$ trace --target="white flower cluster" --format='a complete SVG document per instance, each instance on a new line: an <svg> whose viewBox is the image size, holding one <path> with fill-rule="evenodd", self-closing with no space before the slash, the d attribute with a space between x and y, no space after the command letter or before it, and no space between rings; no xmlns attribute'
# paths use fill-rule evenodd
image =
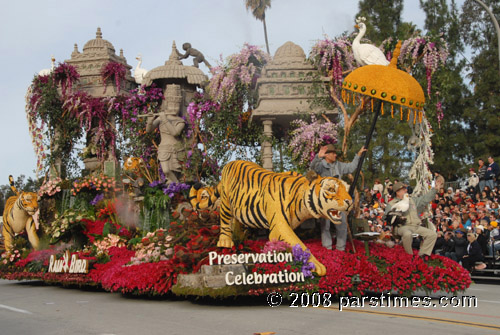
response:
<svg viewBox="0 0 500 335"><path fill-rule="evenodd" d="M99 255L103 254L107 254L108 249L112 247L122 247L126 246L125 241L126 240L118 235L113 234L109 234L101 240L96 240L94 241L94 245L97 249L97 254Z"/></svg>

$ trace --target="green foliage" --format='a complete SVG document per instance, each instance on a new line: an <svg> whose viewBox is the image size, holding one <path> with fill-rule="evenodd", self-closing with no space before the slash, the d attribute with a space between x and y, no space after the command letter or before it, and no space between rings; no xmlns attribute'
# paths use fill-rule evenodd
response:
<svg viewBox="0 0 500 335"><path fill-rule="evenodd" d="M55 244L61 241L66 242L66 243L73 239L78 244L82 244L82 247L86 239L83 233L85 225L81 220L84 218L89 218L95 220L93 213L89 213L88 211L75 209L69 209L61 214L57 213L55 215L55 220L44 226L45 234L51 237L50 244Z"/></svg>
<svg viewBox="0 0 500 335"><path fill-rule="evenodd" d="M455 180L465 173L467 161L471 158L470 139L466 135L466 128L469 121L464 112L464 108L457 108L457 106L468 106L469 91L462 78L461 72L466 62L459 57L464 51L464 45L459 32L460 25L458 11L453 0L449 6L445 0L421 0L420 4L426 15L425 28L428 35L439 35L447 41L449 54L446 64L438 69L434 75L432 85L437 92L431 96L427 96L426 113L431 124L435 131L432 138L435 155L432 169L439 172L448 180ZM425 69L419 65L413 75L421 82L425 81ZM441 106L444 116L439 125L435 117L439 113L438 106Z"/></svg>
<svg viewBox="0 0 500 335"><path fill-rule="evenodd" d="M371 187L375 178L382 179L388 177L392 180L393 178L402 179L406 178L413 158L411 153L406 148L406 143L411 134L411 129L406 121L402 121L398 118L391 118L388 105L383 115L379 116L373 136L369 147L367 153L363 167L364 179L366 187ZM345 160L350 162L364 144L373 120L374 114L367 112L359 120L354 126L348 141L348 150Z"/></svg>
<svg viewBox="0 0 500 335"><path fill-rule="evenodd" d="M408 25L402 26L402 21L401 16L403 9L403 0L363 0L358 3L359 12L355 17L362 16L367 17L366 27L367 25L367 32L365 36L375 43L379 44L388 37L394 37L398 39L404 39L403 32L408 34L412 29Z"/></svg>
<svg viewBox="0 0 500 335"><path fill-rule="evenodd" d="M245 5L247 10L251 11L253 16L258 20L263 21L265 20L265 11L269 8L271 7L271 0L245 0Z"/></svg>
<svg viewBox="0 0 500 335"><path fill-rule="evenodd" d="M471 159L484 158L490 155L496 158L500 157L500 120L498 111L500 104L499 55L497 35L491 18L483 7L472 1L465 1L460 25L464 41L472 48L473 54L468 65L468 78L472 87L472 93L464 107L465 116L468 120L466 132L472 155ZM497 17L500 17L500 5L499 1L483 0Z"/></svg>
<svg viewBox="0 0 500 335"><path fill-rule="evenodd" d="M115 226L110 223L111 222L106 222L103 228L102 237L106 237L112 230Z"/></svg>
<svg viewBox="0 0 500 335"><path fill-rule="evenodd" d="M163 193L162 189L149 187L145 189L143 206L141 213L142 226L141 229L145 235L149 231L154 231L161 228L168 229L170 222L170 210L171 198Z"/></svg>
<svg viewBox="0 0 500 335"><path fill-rule="evenodd" d="M205 143L210 154L213 157L223 166L229 161L232 160L234 155L238 158L247 159L250 157L255 157L260 154L260 148L256 148L260 145L260 138L262 134L262 127L260 123L256 122L249 123L249 113L242 114L243 105L247 102L252 108L256 103L256 98L252 95L255 93L242 85L238 84L234 94L223 103L219 111L212 111L207 113L205 119L209 121L205 125L205 131L211 135L210 143Z"/></svg>
<svg viewBox="0 0 500 335"><path fill-rule="evenodd" d="M47 138L49 142L44 144L51 149L46 158L46 166L52 166L57 160L61 160L61 173L63 177L68 173L71 175L75 170L77 166L75 158L75 153L71 151L83 132L78 119L73 117L68 116L63 107L63 100L58 91L58 87L54 81L53 76L46 76L42 77L36 76L33 80L33 90L35 93L30 101L32 105L36 105L36 117L48 127L48 134L44 134Z"/></svg>

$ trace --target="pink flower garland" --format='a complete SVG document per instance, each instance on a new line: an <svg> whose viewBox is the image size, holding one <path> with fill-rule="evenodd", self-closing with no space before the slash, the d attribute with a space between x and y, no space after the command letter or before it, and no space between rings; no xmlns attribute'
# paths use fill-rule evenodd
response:
<svg viewBox="0 0 500 335"><path fill-rule="evenodd" d="M309 58L315 67L319 69L322 74L331 77L335 88L341 86L343 79L343 72L355 69L355 62L352 50L352 45L348 37L340 37L335 40L327 38L319 41L312 47Z"/></svg>
<svg viewBox="0 0 500 335"><path fill-rule="evenodd" d="M104 93L106 92L107 84L108 79L114 79L117 90L117 95L120 91L122 82L126 79L127 69L123 64L111 61L110 60L101 70L101 77L104 84Z"/></svg>
<svg viewBox="0 0 500 335"><path fill-rule="evenodd" d="M315 116L312 114L310 123L308 123L303 120L296 120L292 121L292 125L298 127L290 133L291 137L290 143L288 147L292 155L292 159L296 161L299 165L306 167L309 165L321 145L334 144L337 142L337 123L325 122L322 120L317 120Z"/></svg>
<svg viewBox="0 0 500 335"><path fill-rule="evenodd" d="M269 55L255 46L245 43L243 48L240 53L232 55L227 59L225 65L221 60L219 65L210 69L213 75L208 86L208 91L212 100L221 103L229 99L234 92L238 84L249 86L255 85L259 75L258 71L258 67L267 63L270 59Z"/></svg>
<svg viewBox="0 0 500 335"><path fill-rule="evenodd" d="M75 67L66 63L60 63L54 70L53 75L55 84L61 86L62 96L66 96L66 92L70 93L72 89L73 84L79 80L80 76L78 72Z"/></svg>

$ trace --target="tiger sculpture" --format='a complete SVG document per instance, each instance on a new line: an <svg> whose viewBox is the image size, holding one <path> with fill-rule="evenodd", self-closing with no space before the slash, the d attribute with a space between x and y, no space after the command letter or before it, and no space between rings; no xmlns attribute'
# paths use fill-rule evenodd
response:
<svg viewBox="0 0 500 335"><path fill-rule="evenodd" d="M293 246L299 244L303 250L308 249L297 236L294 231L301 223L310 218L323 218L328 219L337 224L341 222L339 211L349 211L352 206L352 199L347 191L347 184L339 179L331 177L317 177L311 180L299 174L293 172L283 173L274 173L250 162L242 161L234 161L227 164L222 171L221 182L214 188L202 188L194 185L190 191L190 202L194 209L204 209L214 204L216 200L220 197L220 234L217 247L231 248L234 244L232 237L232 226L239 224L252 228L262 228L270 230L269 239L282 240ZM315 265L315 272L320 276L326 275L326 268L311 254L309 261Z"/></svg>
<svg viewBox="0 0 500 335"><path fill-rule="evenodd" d="M9 176L9 180L11 188L16 195L8 198L5 205L3 215L3 221L2 234L4 238L4 246L6 251L12 251L13 247L13 240L15 235L26 229L29 241L34 249L38 251L39 245L39 239L36 232L36 227L32 217L38 211L38 197L37 193L31 192L19 192L14 185L14 181L12 176Z"/></svg>

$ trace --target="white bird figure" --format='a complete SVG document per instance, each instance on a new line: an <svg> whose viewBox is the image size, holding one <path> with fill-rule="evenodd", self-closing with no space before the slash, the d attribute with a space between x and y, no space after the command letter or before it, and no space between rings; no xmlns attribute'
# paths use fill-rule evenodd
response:
<svg viewBox="0 0 500 335"><path fill-rule="evenodd" d="M391 211L395 211L404 213L405 212L408 210L409 206L409 195L406 193L401 201L400 201L393 206L391 207Z"/></svg>
<svg viewBox="0 0 500 335"><path fill-rule="evenodd" d="M366 26L364 22L366 20L364 17L360 17L356 20L357 24L354 26L359 29L359 33L354 40L352 44L353 55L357 62L360 66L369 65L383 65L387 66L390 62L386 58L382 51L374 45L368 44L361 44L360 42L366 32Z"/></svg>
<svg viewBox="0 0 500 335"><path fill-rule="evenodd" d="M392 216L391 220L391 224L392 226L397 218L402 216L402 214L406 212L409 208L410 203L409 202L409 195L406 193L401 201L400 201L393 206L392 205L391 209L387 215Z"/></svg>
<svg viewBox="0 0 500 335"><path fill-rule="evenodd" d="M142 61L142 56L140 53L136 58L138 61L138 63L134 71L134 78L137 84L142 84L143 79L147 73L149 71L141 67Z"/></svg>
<svg viewBox="0 0 500 335"><path fill-rule="evenodd" d="M55 58L52 54L51 59L51 68L49 69L42 69L40 72L39 70L38 76L43 76L50 75L53 71L55 67Z"/></svg>

